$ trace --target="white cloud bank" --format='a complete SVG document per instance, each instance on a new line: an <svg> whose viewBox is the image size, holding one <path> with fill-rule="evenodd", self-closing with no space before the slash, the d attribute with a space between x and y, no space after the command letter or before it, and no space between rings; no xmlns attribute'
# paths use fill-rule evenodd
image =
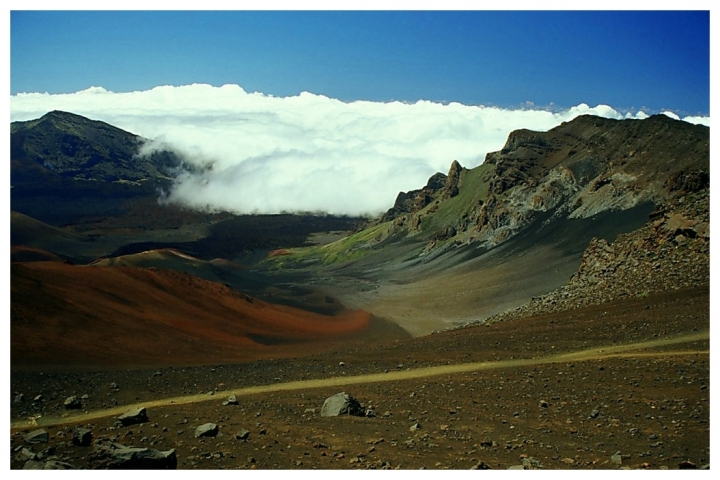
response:
<svg viewBox="0 0 720 480"><path fill-rule="evenodd" d="M293 97L279 97L247 92L237 85L212 86L196 84L187 86L161 86L148 91L115 94L97 86L72 94L23 93L11 96L11 121L35 119L52 110L63 110L106 122L155 141L155 145L173 148L197 164L213 163L212 169L200 175L181 175L167 199L196 208L247 213L276 213L284 211L320 211L332 214L375 215L391 207L398 192L422 187L433 173L447 171L453 159L470 168L482 163L486 153L501 149L510 131L521 128L545 131L585 113L611 118L647 118L646 113L623 114L606 105L593 107L583 104L558 112L528 109L511 109L420 101L414 104L359 101L349 103L305 92ZM709 117L686 117L686 121L709 125ZM673 112L662 113L678 118Z"/></svg>

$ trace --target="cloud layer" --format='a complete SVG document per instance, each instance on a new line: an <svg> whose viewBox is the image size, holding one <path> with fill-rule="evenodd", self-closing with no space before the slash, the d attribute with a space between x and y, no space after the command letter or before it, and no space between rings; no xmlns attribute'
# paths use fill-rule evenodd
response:
<svg viewBox="0 0 720 480"><path fill-rule="evenodd" d="M200 209L232 211L238 213L277 213L285 211L304 211L354 215L376 215L392 206L398 192L422 187L433 173L447 171L454 159L469 168L481 164L486 153L500 149L511 131L517 129L547 130L584 113L611 118L646 118L646 113L623 114L604 104L593 107L583 104L558 112L535 109L512 109L421 101L413 104L358 101L349 103L304 92L294 97L279 97L247 92L237 85L212 86L196 84L178 87L163 86L140 92L114 93L98 87L71 94L22 93L11 97L11 121L35 119L52 110L63 110L106 122L152 140L151 148L170 148L180 153L190 162L213 167L202 174L182 174L168 194L167 200ZM687 117L685 121L709 125L709 117ZM662 112L676 118L673 112Z"/></svg>

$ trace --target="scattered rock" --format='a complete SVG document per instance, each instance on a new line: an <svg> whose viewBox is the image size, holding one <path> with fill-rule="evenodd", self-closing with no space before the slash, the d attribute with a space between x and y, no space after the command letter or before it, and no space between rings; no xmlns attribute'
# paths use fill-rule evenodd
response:
<svg viewBox="0 0 720 480"><path fill-rule="evenodd" d="M353 397L344 392L342 392L329 397L325 400L321 412L321 416L325 417L330 416L337 416L347 414L347 415L362 416L365 414L365 410L357 400Z"/></svg>
<svg viewBox="0 0 720 480"><path fill-rule="evenodd" d="M529 470L541 469L544 468L542 464L537 460L531 457L525 457L527 458L522 458L521 462L524 469Z"/></svg>
<svg viewBox="0 0 720 480"><path fill-rule="evenodd" d="M144 423L148 421L148 416L145 407L137 407L129 410L124 413L117 418L117 422L122 426L127 426L135 424Z"/></svg>
<svg viewBox="0 0 720 480"><path fill-rule="evenodd" d="M66 398L63 404L66 410L74 409L80 409L82 408L82 404L80 400L75 396L71 396L67 398Z"/></svg>
<svg viewBox="0 0 720 480"><path fill-rule="evenodd" d="M43 464L43 470L74 470L75 468L74 466L68 463L57 460L49 460Z"/></svg>
<svg viewBox="0 0 720 480"><path fill-rule="evenodd" d="M223 405L239 405L239 402L235 394L231 394L223 403Z"/></svg>
<svg viewBox="0 0 720 480"><path fill-rule="evenodd" d="M219 429L216 423L206 423L205 424L198 426L195 431L195 438L206 437L215 437L219 433Z"/></svg>
<svg viewBox="0 0 720 480"><path fill-rule="evenodd" d="M242 429L235 434L235 438L239 440L246 441L248 440L250 432L246 429Z"/></svg>
<svg viewBox="0 0 720 480"><path fill-rule="evenodd" d="M37 459L37 455L31 450L25 447L24 446L16 456L16 460L20 461L35 460Z"/></svg>
<svg viewBox="0 0 720 480"><path fill-rule="evenodd" d="M91 444L92 436L92 431L86 428L80 427L76 427L75 431L74 431L72 439L72 443L77 446L88 446Z"/></svg>
<svg viewBox="0 0 720 480"><path fill-rule="evenodd" d="M23 437L26 443L34 444L39 443L47 443L49 440L49 436L48 432L43 429L38 429L25 434Z"/></svg>
<svg viewBox="0 0 720 480"><path fill-rule="evenodd" d="M96 441L94 452L89 456L94 468L115 469L177 469L177 457L174 449L165 451L160 451L155 449L145 448L128 447L118 443L110 442L97 443Z"/></svg>
<svg viewBox="0 0 720 480"><path fill-rule="evenodd" d="M44 463L36 460L29 460L23 465L23 470L42 470L44 467Z"/></svg>

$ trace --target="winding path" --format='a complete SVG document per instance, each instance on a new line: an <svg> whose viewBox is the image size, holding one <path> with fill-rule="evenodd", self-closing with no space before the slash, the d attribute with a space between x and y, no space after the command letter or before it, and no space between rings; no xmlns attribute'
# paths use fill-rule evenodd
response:
<svg viewBox="0 0 720 480"><path fill-rule="evenodd" d="M275 392L382 382L393 382L442 375L556 363L585 361L624 357L657 357L699 355L709 355L709 350L681 350L650 352L637 350L643 350L710 339L710 330L673 337L621 345L603 346L572 352L533 358L454 364L369 374L305 380L232 389L222 392L231 395L242 396ZM206 394L196 394L162 399L60 417L47 417L11 423L11 430L25 429L29 426L64 425L112 416L118 416L131 408L138 407L151 408L172 405L179 405L211 401L217 401L217 397Z"/></svg>

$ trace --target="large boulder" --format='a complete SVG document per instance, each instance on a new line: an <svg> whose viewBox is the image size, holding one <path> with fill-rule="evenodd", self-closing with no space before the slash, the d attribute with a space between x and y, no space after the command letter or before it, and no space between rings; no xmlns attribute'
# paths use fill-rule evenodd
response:
<svg viewBox="0 0 720 480"><path fill-rule="evenodd" d="M206 437L215 437L219 433L219 429L216 423L207 423L197 427L195 431L195 438Z"/></svg>
<svg viewBox="0 0 720 480"><path fill-rule="evenodd" d="M344 392L342 392L329 397L325 400L321 411L321 417L332 416L347 415L362 416L365 414L365 410L357 400L353 397Z"/></svg>

